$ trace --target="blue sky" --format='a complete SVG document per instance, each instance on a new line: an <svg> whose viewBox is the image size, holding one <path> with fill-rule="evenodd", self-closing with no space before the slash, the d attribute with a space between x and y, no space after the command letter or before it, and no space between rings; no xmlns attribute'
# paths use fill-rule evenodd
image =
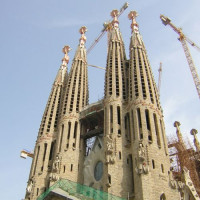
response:
<svg viewBox="0 0 200 200"><path fill-rule="evenodd" d="M103 23L111 18L109 13L114 9L118 9L126 2L121 0L83 0L68 1L66 0L37 0L33 1L27 0L1 0L0 3L0 80L1 102L0 107L1 138L0 153L1 158L0 173L0 177L1 199L10 200L16 200L23 199L25 194L25 190L31 164L31 159L24 160L20 158L20 150L25 148L33 151L42 116L51 88L54 79L63 57L62 49L64 45L70 45L72 50L69 54L70 58L69 69L79 40L80 35L77 30L83 25L88 27L86 47L90 46L91 44L101 31ZM124 40L126 49L127 57L129 56L128 50L131 33L130 26L130 22L127 17L130 10L136 10L139 14L137 19L139 26L148 54L156 82L158 79L158 71L159 63L163 62L163 69L161 91L161 102L164 114L167 135L176 133L172 123L176 120L181 122L181 129L185 137L191 138L189 133L192 128L196 128L200 132L200 103L184 53L181 44L177 39L178 35L169 27L165 27L159 19L159 15L163 14L171 18L173 23L179 27L182 27L185 34L197 44L200 46L200 4L199 0L182 1L178 0L170 0L166 1L160 0L137 0L129 2L129 7L120 18L120 27ZM89 80L90 102L95 102L103 96L104 78L104 71L93 68L89 68ZM88 56L88 63L99 66L105 67L106 61L107 39L105 35ZM200 53L194 49L190 48L193 59L200 76Z"/></svg>

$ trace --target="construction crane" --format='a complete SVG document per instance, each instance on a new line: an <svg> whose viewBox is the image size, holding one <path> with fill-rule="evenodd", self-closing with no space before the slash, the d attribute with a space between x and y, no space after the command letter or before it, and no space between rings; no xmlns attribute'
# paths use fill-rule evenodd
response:
<svg viewBox="0 0 200 200"><path fill-rule="evenodd" d="M93 67L98 68L104 70L106 69L103 67L98 66L89 64L87 65Z"/></svg>
<svg viewBox="0 0 200 200"><path fill-rule="evenodd" d="M160 66L158 70L159 74L158 85L158 92L160 96L160 94L161 80L162 72L162 63L160 61Z"/></svg>
<svg viewBox="0 0 200 200"><path fill-rule="evenodd" d="M23 149L21 152L20 157L25 159L28 157L26 156L33 158L34 155L33 152L29 151L30 150Z"/></svg>
<svg viewBox="0 0 200 200"><path fill-rule="evenodd" d="M200 80L195 66L193 61L188 47L186 42L188 42L191 46L195 47L198 51L200 51L200 47L199 47L192 41L183 33L181 28L177 28L174 24L172 24L170 19L169 18L164 16L165 15L160 15L160 18L162 22L165 26L168 25L177 33L178 33L179 37L179 41L180 41L183 47L190 69L197 91L199 97L200 99Z"/></svg>
<svg viewBox="0 0 200 200"><path fill-rule="evenodd" d="M87 55L94 47L104 35L105 34L108 29L109 31L112 22L108 21L110 22L106 22L102 25L104 26L100 34L99 35L88 49L87 51ZM119 12L118 18L128 7L128 2L126 2L121 8Z"/></svg>

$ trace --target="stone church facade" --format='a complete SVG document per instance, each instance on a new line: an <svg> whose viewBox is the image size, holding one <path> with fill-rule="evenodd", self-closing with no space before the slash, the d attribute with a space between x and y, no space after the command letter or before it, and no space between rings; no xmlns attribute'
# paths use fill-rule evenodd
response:
<svg viewBox="0 0 200 200"><path fill-rule="evenodd" d="M87 28L82 26L80 30L81 36L69 74L68 67L70 46L66 46L62 49L65 55L60 68L53 84L41 123L37 139L25 197L26 200L34 200L60 179L67 179L114 195L125 199L142 200L177 200L181 199L180 192L183 188L182 185L173 179L168 151L163 115L156 84L154 80L147 54L136 20L137 12L131 11L128 16L131 21L131 36L129 50L129 59L127 59L122 36L119 27L118 14L118 10L114 10L110 13L113 18L112 25L108 31L109 37L108 46L107 63L105 75L105 91L103 99L93 104L89 104L87 61L87 55L85 46L86 38L85 33ZM87 145L87 141L94 136L96 137L93 145L90 149ZM56 199L63 199L59 197Z"/></svg>

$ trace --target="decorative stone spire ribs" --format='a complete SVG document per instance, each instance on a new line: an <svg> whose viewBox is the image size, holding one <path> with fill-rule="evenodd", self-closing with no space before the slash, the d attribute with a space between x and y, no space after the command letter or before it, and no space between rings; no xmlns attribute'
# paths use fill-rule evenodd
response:
<svg viewBox="0 0 200 200"><path fill-rule="evenodd" d="M62 60L62 64L57 74L49 96L48 102L43 116L40 128L40 134L53 132L55 127L57 127L58 115L60 111L60 103L62 94L60 94L64 91L62 91L63 83L66 82L67 76L67 63L69 62L69 58L68 53L70 51L70 47L69 46L65 46L63 49L63 51L65 54L64 58Z"/></svg>
<svg viewBox="0 0 200 200"><path fill-rule="evenodd" d="M129 99L130 101L138 98L141 99L149 101L152 104L156 104L157 109L160 109L159 97L156 84L153 77L146 50L143 42L142 37L139 32L138 25L136 21L136 18L138 15L136 11L131 11L128 16L128 18L132 21L131 25L132 33L130 45L130 63L129 84Z"/></svg>
<svg viewBox="0 0 200 200"><path fill-rule="evenodd" d="M200 149L200 145L196 134L199 132L195 129L193 129L190 131L191 135L195 136L194 137L194 144L196 148L196 152L197 150L199 153Z"/></svg>
<svg viewBox="0 0 200 200"><path fill-rule="evenodd" d="M82 27L81 27L79 31L81 35L79 42L79 44L75 54L70 72L68 77L67 84L64 96L63 108L62 113L65 114L74 112L77 113L85 106L88 104L88 82L87 67L87 63L86 50L84 45L86 41L86 38L85 33L88 29L84 26Z"/></svg>
<svg viewBox="0 0 200 200"><path fill-rule="evenodd" d="M105 97L110 97L112 96L114 98L118 97L126 99L126 92L125 79L126 81L125 72L125 62L126 58L123 40L118 26L119 23L117 17L119 12L117 10L113 10L110 15L114 18L112 24L112 29L110 30L108 44L107 66L106 68L105 89Z"/></svg>

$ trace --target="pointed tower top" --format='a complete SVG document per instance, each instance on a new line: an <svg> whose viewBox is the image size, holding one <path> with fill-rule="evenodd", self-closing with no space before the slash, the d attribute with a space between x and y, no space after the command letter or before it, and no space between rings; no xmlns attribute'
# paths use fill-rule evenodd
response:
<svg viewBox="0 0 200 200"><path fill-rule="evenodd" d="M71 49L70 46L64 46L62 50L63 53L65 54L62 60L62 65L67 66L65 65L69 63L69 58L68 54Z"/></svg>
<svg viewBox="0 0 200 200"><path fill-rule="evenodd" d="M194 137L194 144L196 148L197 151L200 151L200 145L196 135L198 132L196 129L193 129L190 131L191 135L195 136Z"/></svg>
<svg viewBox="0 0 200 200"><path fill-rule="evenodd" d="M86 26L82 26L79 31L81 35L81 37L79 41L80 41L80 44L78 44L82 47L84 47L85 41L86 43L86 39L85 32L87 31L87 27Z"/></svg>
<svg viewBox="0 0 200 200"><path fill-rule="evenodd" d="M112 23L114 28L117 28L119 23L118 19L119 11L115 9L116 10L112 10L111 15L113 18L113 19Z"/></svg>
<svg viewBox="0 0 200 200"><path fill-rule="evenodd" d="M136 16L137 18L138 14L136 11L130 11L129 15L128 16L129 19L133 21L132 22L131 26L132 32L138 32L138 25L136 21Z"/></svg>

